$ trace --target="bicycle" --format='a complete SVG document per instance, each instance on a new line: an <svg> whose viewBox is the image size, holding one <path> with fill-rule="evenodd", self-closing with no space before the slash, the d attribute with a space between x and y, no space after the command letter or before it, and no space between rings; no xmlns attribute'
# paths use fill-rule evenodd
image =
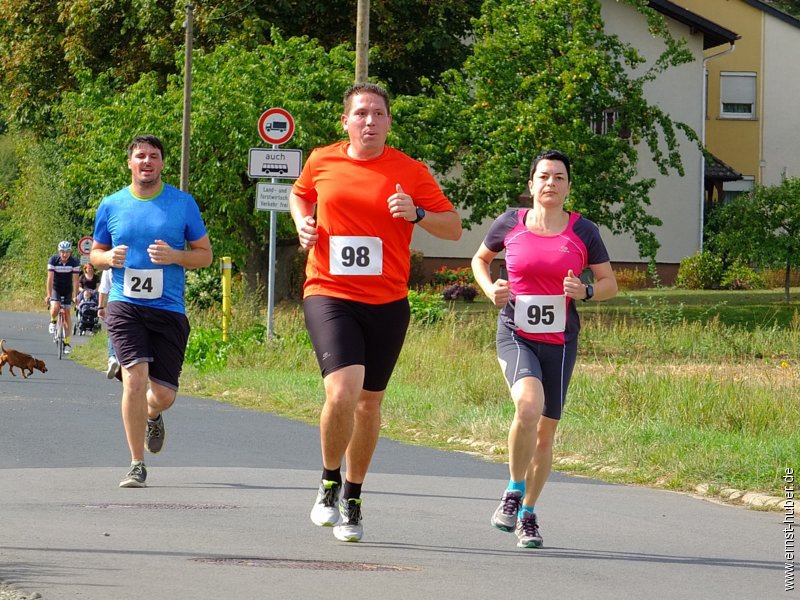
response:
<svg viewBox="0 0 800 600"><path fill-rule="evenodd" d="M62 295L59 299L59 307L53 341L58 346L58 355L60 361L64 353L66 333L65 325L66 321L66 310L64 304L64 298Z"/></svg>

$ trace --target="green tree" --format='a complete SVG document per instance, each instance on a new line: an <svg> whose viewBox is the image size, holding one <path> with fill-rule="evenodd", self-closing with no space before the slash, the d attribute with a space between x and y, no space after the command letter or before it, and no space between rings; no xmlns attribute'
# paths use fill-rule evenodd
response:
<svg viewBox="0 0 800 600"><path fill-rule="evenodd" d="M0 0L0 92L0 106L5 112L4 117L23 127L29 127L49 122L50 112L62 93L71 86L69 74L60 45L63 35L63 28L59 21L58 3L47 0Z"/></svg>
<svg viewBox="0 0 800 600"><path fill-rule="evenodd" d="M630 232L638 242L641 255L654 257L659 244L650 228L661 223L646 210L654 180L637 178L638 148L645 145L661 173L683 173L678 146L677 129L696 141L696 135L685 125L673 122L659 107L645 100L645 85L668 68L693 60L683 42L672 39L661 17L639 0L629 0L647 17L651 32L665 41L662 54L644 69L645 60L635 48L605 33L598 0L486 0L477 26L475 44L463 72L450 71L441 85L433 85L431 98L406 98L398 102L395 117L405 124L403 143L431 162L437 171L444 173L459 163L464 170L445 184L450 195L472 211L469 221L477 223L515 204L524 187L533 150L558 147L576 159L570 205L615 232ZM609 131L600 134L598 125L610 111L617 115Z"/></svg>
<svg viewBox="0 0 800 600"><path fill-rule="evenodd" d="M307 38L284 39L274 30L273 43L248 50L235 43L224 44L211 53L197 52L194 61L190 192L194 194L203 212L217 256L230 255L244 274L251 292L266 281L269 232L268 213L255 210L255 182L247 176L249 148L263 145L256 128L259 115L272 105L286 108L296 119L296 132L290 143L308 153L316 146L329 143L342 134L337 121L343 92L352 81L354 54L343 45L328 52ZM83 91L66 95L63 105L63 132L61 139L65 154L73 158L65 172L66 185L83 204L82 214L91 219L102 197L127 184L131 179L124 160L126 145L137 133L153 133L163 139L166 156L164 178L175 185L179 182L183 81L181 76L170 76L163 93L156 74L148 74L122 93L114 93L108 76L81 82ZM279 237L292 240L285 253L297 252L296 233L287 212L279 215Z"/></svg>
<svg viewBox="0 0 800 600"><path fill-rule="evenodd" d="M0 0L0 76L3 82L0 105L7 104L8 118L23 127L37 126L45 132L51 124L50 111L65 91L76 91L80 78L106 75L116 91L136 82L143 73L153 72L164 89L168 75L178 73L184 42L185 0L62 0L54 3L41 0ZM482 0L373 0L371 7L371 72L399 93L417 93L420 88L419 78L425 76L437 81L441 71L461 65L469 50L462 42L471 32L471 18L477 15ZM235 41L248 51L270 41L270 27L277 27L285 37L306 36L317 39L326 50L355 41L357 0L336 0L324 2L298 2L291 0L243 3L239 0L222 0L212 3L194 3L194 48L211 53L217 46Z"/></svg>
<svg viewBox="0 0 800 600"><path fill-rule="evenodd" d="M751 194L741 195L715 211L713 216L719 232L710 242L715 251L728 254L729 258L746 260L760 267L785 268L784 288L786 304L790 302L790 278L792 269L800 267L800 178L789 178L775 186L760 186Z"/></svg>
<svg viewBox="0 0 800 600"><path fill-rule="evenodd" d="M91 231L84 227L79 200L70 194L59 174L65 168L60 146L53 141L36 141L32 135L21 135L12 140L4 139L2 145L4 168L3 186L7 186L6 209L0 211L0 243L3 247L0 256L4 254L0 274L4 289L34 289L36 298L43 296L47 260L56 250L57 243L65 239L77 243L81 235Z"/></svg>
<svg viewBox="0 0 800 600"><path fill-rule="evenodd" d="M769 4L797 18L800 18L800 0L766 0L768 5Z"/></svg>

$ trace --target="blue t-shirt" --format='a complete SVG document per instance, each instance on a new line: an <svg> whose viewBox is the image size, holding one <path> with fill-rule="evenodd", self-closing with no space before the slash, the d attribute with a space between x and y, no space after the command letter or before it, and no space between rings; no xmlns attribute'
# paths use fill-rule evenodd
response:
<svg viewBox="0 0 800 600"><path fill-rule="evenodd" d="M128 246L124 267L113 269L113 281L108 301L121 301L185 314L184 289L186 272L181 265L155 265L149 258L147 248L157 240L163 240L175 249L184 250L187 242L195 242L207 234L198 206L192 196L168 184L164 184L161 191L152 198L138 198L126 187L111 195L104 198L97 210L95 221L94 240L101 244L113 246L124 245Z"/></svg>

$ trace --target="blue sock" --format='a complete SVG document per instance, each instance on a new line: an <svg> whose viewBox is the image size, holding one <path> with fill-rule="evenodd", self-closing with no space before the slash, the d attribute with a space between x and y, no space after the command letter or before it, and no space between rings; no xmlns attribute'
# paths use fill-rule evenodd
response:
<svg viewBox="0 0 800 600"><path fill-rule="evenodd" d="M520 481L516 482L510 479L508 484L507 491L518 491L524 496L526 489L526 484L525 480Z"/></svg>
<svg viewBox="0 0 800 600"><path fill-rule="evenodd" d="M527 512L534 513L535 511L535 507L533 506L528 506L522 505L519 510L518 513L518 518L522 517L524 511L529 511Z"/></svg>

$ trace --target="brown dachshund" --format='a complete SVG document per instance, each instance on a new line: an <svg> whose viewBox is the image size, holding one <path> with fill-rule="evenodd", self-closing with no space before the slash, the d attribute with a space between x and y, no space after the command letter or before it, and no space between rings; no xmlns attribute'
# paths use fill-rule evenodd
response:
<svg viewBox="0 0 800 600"><path fill-rule="evenodd" d="M28 354L5 347L5 340L0 340L0 374L2 374L3 365L8 364L10 373L14 376L16 376L13 369L17 367L25 378L33 374L34 368L46 374L47 370L44 361L35 358Z"/></svg>

